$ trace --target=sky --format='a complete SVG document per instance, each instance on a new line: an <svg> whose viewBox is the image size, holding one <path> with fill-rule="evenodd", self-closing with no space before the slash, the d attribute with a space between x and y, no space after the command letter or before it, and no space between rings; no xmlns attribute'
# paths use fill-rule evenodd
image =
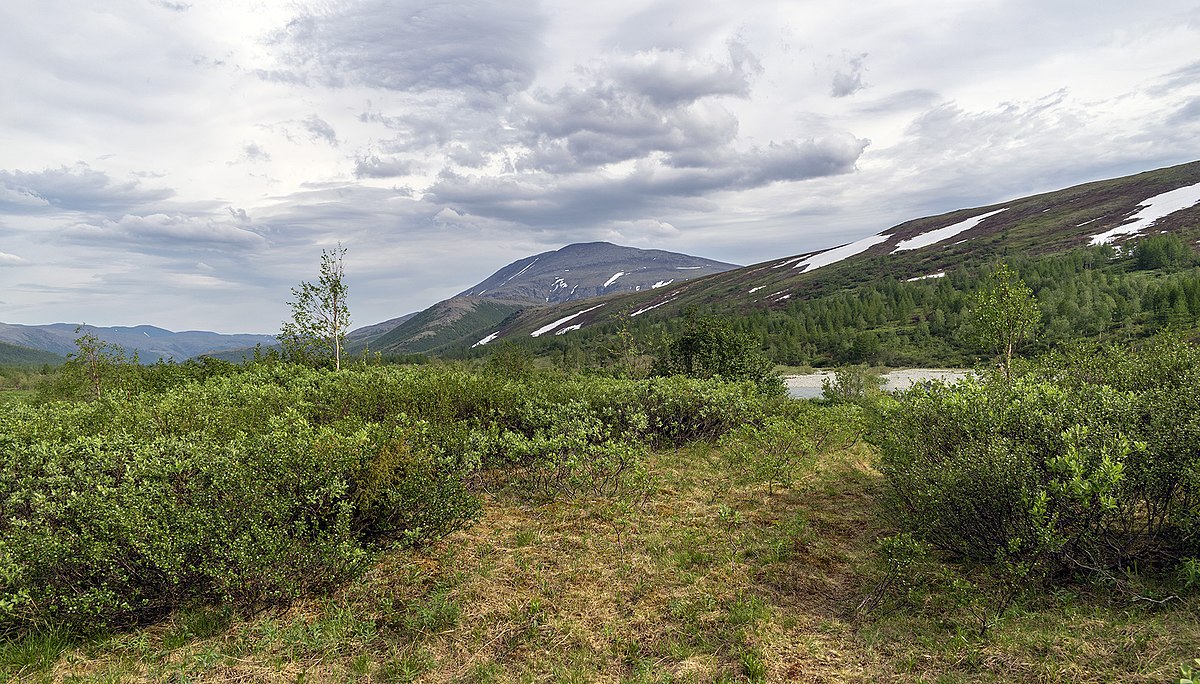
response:
<svg viewBox="0 0 1200 684"><path fill-rule="evenodd" d="M317 277L322 251L342 246L354 328L417 311L469 287L513 260L575 242L602 240L747 264L856 241L906 220L1200 159L1200 4L1190 1L1064 0L662 1L304 0L11 0L0 9L0 322L27 324L156 325L173 330L274 333L289 314L290 288Z"/></svg>

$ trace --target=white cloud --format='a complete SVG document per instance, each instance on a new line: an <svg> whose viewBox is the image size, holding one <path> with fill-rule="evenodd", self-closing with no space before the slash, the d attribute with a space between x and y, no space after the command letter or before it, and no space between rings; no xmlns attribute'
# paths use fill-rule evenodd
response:
<svg viewBox="0 0 1200 684"><path fill-rule="evenodd" d="M681 0L505 3L498 0L301 0L295 3L178 2L48 0L0 7L0 70L22 76L0 84L5 145L0 160L0 213L7 255L24 258L20 268L0 268L10 322L77 320L268 332L286 313L287 289L312 273L323 245L348 244L356 321L365 324L416 310L479 281L506 262L575 241L606 239L745 263L852 242L904 220L1200 158L1200 17L1191 1L1092 4L1087 11L1030 1L930 0L914 13L910 3L688 3Z"/></svg>

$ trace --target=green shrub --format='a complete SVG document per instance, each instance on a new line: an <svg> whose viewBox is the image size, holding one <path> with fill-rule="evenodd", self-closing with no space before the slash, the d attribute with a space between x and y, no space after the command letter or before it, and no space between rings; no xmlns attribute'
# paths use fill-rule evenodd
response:
<svg viewBox="0 0 1200 684"><path fill-rule="evenodd" d="M311 420L313 405L304 398L316 376L300 370L288 385L263 382L261 372L238 378L223 377L135 400L4 407L0 414L0 633L12 634L53 627L79 632L155 619L176 607L198 601L249 604L277 602L324 589L360 571L383 544L424 542L457 529L476 516L478 504L463 486L463 464L432 441L426 424L398 417L393 427L351 421L323 425Z"/></svg>
<svg viewBox="0 0 1200 684"><path fill-rule="evenodd" d="M833 379L827 378L822 379L822 391L824 399L837 403L857 403L868 402L878 397L885 379L877 373L873 372L869 366L863 365L840 366L834 372Z"/></svg>
<svg viewBox="0 0 1200 684"><path fill-rule="evenodd" d="M1134 351L1117 347L1083 350L1034 364L1010 383L999 379L963 381L951 387L935 383L909 391L883 409L874 434L890 494L889 504L907 529L940 549L962 559L986 563L1008 563L1052 577L1081 571L1115 575L1127 567L1168 570L1186 556L1195 556L1200 540L1200 449L1200 352L1181 341L1163 340Z"/></svg>

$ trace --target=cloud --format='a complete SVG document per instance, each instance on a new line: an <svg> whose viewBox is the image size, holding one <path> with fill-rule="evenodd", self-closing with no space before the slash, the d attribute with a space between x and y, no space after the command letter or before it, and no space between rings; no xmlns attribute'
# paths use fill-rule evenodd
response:
<svg viewBox="0 0 1200 684"><path fill-rule="evenodd" d="M710 210L714 205L702 198L713 193L754 188L782 181L795 181L851 172L868 142L846 134L829 138L777 143L745 151L723 150L708 158L708 164L680 167L664 165L644 159L623 175L599 172L560 176L538 173L509 176L471 176L446 172L430 187L425 200L453 208L456 212L544 228L598 226L610 221L629 221L672 209Z"/></svg>
<svg viewBox="0 0 1200 684"><path fill-rule="evenodd" d="M354 174L356 178L384 178L402 176L412 173L415 166L414 162L405 159L393 158L383 159L374 155L360 157L355 160Z"/></svg>
<svg viewBox="0 0 1200 684"><path fill-rule="evenodd" d="M675 105L691 103L701 98L721 95L743 97L749 95L750 77L762 68L745 47L738 44L738 50L731 47L729 63L725 64L706 59L701 61L679 50L650 50L618 58L607 64L607 70L616 85L630 93L640 95L659 105Z"/></svg>
<svg viewBox="0 0 1200 684"><path fill-rule="evenodd" d="M173 190L164 188L144 188L137 179L117 183L105 173L80 162L74 166L33 172L0 170L0 210L15 213L24 213L48 210L61 210L91 212L104 212L123 211L163 201L175 195Z"/></svg>
<svg viewBox="0 0 1200 684"><path fill-rule="evenodd" d="M468 90L497 94L509 94L527 88L534 78L544 20L535 3L510 3L497 0L465 0L451 3L438 0L411 0L404 2L370 0L363 2L338 2L325 11L299 15L271 40L288 69L262 72L264 78L297 82L314 81L334 88L355 84L395 91Z"/></svg>
<svg viewBox="0 0 1200 684"><path fill-rule="evenodd" d="M332 126L315 114L312 114L301 123L308 132L312 140L323 140L333 147L338 147L338 142L336 134Z"/></svg>
<svg viewBox="0 0 1200 684"><path fill-rule="evenodd" d="M831 95L836 98L846 97L855 93L866 87L862 79L865 68L864 64L868 53L863 53L848 58L844 66L835 70L832 81Z"/></svg>
<svg viewBox="0 0 1200 684"><path fill-rule="evenodd" d="M675 51L656 50L615 57L584 72L588 83L582 86L565 86L554 92L538 91L520 100L512 113L527 151L519 159L519 167L559 173L586 170L624 161L642 159L657 152L674 153L681 159L734 142L738 129L738 119L720 103L723 98L746 98L751 79L758 67L756 60L731 48L725 62L697 58Z"/></svg>
<svg viewBox="0 0 1200 684"><path fill-rule="evenodd" d="M1200 97L1192 99L1177 110L1171 118L1172 121L1180 123L1187 122L1192 122L1200 120Z"/></svg>
<svg viewBox="0 0 1200 684"><path fill-rule="evenodd" d="M193 249L255 249L267 246L266 240L260 235L229 220L189 215L152 214L143 216L125 215L118 219L76 223L63 230L63 235L72 240L108 244L119 242L132 246L133 250L153 253L176 252L186 253Z"/></svg>
<svg viewBox="0 0 1200 684"><path fill-rule="evenodd" d="M237 163L254 163L269 162L272 156L260 145L254 142L250 142L243 145L241 154L237 161L227 163L230 165Z"/></svg>
<svg viewBox="0 0 1200 684"><path fill-rule="evenodd" d="M19 265L25 262L25 259L17 255L4 252L0 252L0 264L11 265Z"/></svg>

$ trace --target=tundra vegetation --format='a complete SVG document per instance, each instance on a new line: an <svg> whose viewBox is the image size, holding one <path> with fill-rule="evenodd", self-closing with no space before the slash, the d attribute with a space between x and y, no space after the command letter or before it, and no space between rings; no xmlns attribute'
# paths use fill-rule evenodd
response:
<svg viewBox="0 0 1200 684"><path fill-rule="evenodd" d="M29 681L876 681L1178 681L1192 676L1200 629L1200 350L1183 335L1163 334L1137 342L1060 344L1034 358L986 364L978 376L952 385L929 383L895 395L883 394L864 367L842 369L821 401L789 401L752 338L734 322L696 316L677 333L619 339L606 368L547 368L523 346L501 346L483 363L303 365L266 354L240 365L209 359L138 366L116 355L102 357L98 392L80 356L29 394L0 406L0 673Z"/></svg>

